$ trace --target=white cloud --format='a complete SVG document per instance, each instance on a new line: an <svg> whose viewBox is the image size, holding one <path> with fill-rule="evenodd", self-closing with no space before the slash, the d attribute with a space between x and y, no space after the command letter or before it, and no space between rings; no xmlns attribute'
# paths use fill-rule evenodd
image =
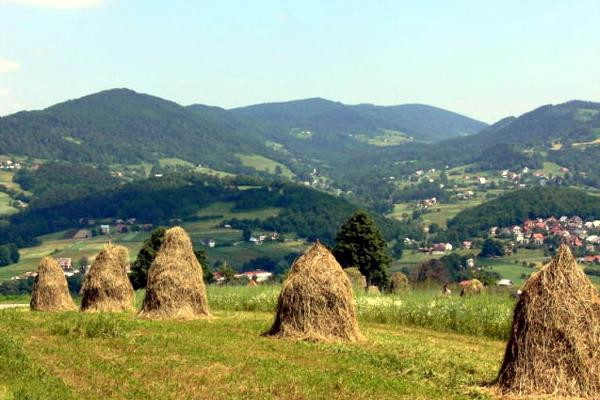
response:
<svg viewBox="0 0 600 400"><path fill-rule="evenodd" d="M50 8L67 9L76 9L94 7L101 5L106 1L104 0L0 0L0 4L12 4L34 6Z"/></svg>
<svg viewBox="0 0 600 400"><path fill-rule="evenodd" d="M0 88L0 97L5 97L9 95L10 94L10 90L6 88Z"/></svg>
<svg viewBox="0 0 600 400"><path fill-rule="evenodd" d="M20 67L17 63L10 60L0 58L0 74L8 73L18 71Z"/></svg>

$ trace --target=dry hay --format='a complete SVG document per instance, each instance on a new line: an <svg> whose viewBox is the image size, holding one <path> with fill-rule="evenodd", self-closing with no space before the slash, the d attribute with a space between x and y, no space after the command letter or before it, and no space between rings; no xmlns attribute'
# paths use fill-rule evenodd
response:
<svg viewBox="0 0 600 400"><path fill-rule="evenodd" d="M373 285L369 285L367 289L367 294L377 296L381 295L381 291L380 291L379 287Z"/></svg>
<svg viewBox="0 0 600 400"><path fill-rule="evenodd" d="M75 305L69 292L67 282L63 270L55 259L51 257L44 257L39 264L37 274L33 285L30 305L31 311L72 311L76 309Z"/></svg>
<svg viewBox="0 0 600 400"><path fill-rule="evenodd" d="M81 291L82 298L81 311L98 312L118 312L133 311L134 307L134 291L126 271L129 258L127 249L122 246L116 246L109 243L106 247L99 252L84 279Z"/></svg>
<svg viewBox="0 0 600 400"><path fill-rule="evenodd" d="M462 285L461 296L468 295L476 295L481 294L484 290L484 285L480 281L476 279L471 279L473 280L466 281L469 282L464 285Z"/></svg>
<svg viewBox="0 0 600 400"><path fill-rule="evenodd" d="M577 264L568 246L562 244L555 258L527 280L515 309L511 334L506 350L504 359L496 382L497 388L502 394L519 395L549 395L565 397L600 398L600 302L597 291Z"/></svg>
<svg viewBox="0 0 600 400"><path fill-rule="evenodd" d="M350 280L331 252L317 241L311 248L295 261L287 278L284 282L279 297L277 311L274 323L266 335L295 339L321 341L345 341L352 342L363 339L358 327L356 308Z"/></svg>
<svg viewBox="0 0 600 400"><path fill-rule="evenodd" d="M366 287L366 278L360 271L357 267L348 267L350 268L345 268L344 271L348 277L353 287L359 289L364 290Z"/></svg>
<svg viewBox="0 0 600 400"><path fill-rule="evenodd" d="M401 293L407 291L409 288L409 282L408 278L404 273L400 272L396 272L392 274L391 279L391 289L393 293Z"/></svg>
<svg viewBox="0 0 600 400"><path fill-rule="evenodd" d="M175 227L166 231L164 241L148 272L148 283L142 309L139 314L140 318L155 319L196 319L210 316L203 276L202 267L195 256L191 240L183 228Z"/></svg>

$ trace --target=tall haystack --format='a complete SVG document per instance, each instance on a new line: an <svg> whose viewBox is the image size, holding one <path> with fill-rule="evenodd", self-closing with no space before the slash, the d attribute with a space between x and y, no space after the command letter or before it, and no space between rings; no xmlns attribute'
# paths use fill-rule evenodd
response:
<svg viewBox="0 0 600 400"><path fill-rule="evenodd" d="M98 253L88 272L85 276L81 291L82 298L81 311L100 312L120 312L133 311L134 307L134 291L126 271L126 263L129 259L126 247L109 244Z"/></svg>
<svg viewBox="0 0 600 400"><path fill-rule="evenodd" d="M317 241L307 252L295 261L287 278L283 284L278 303L277 314L273 325L267 335L296 339L323 341L356 341L362 338L358 327L355 302L353 296L351 283L346 274L330 251Z"/></svg>
<svg viewBox="0 0 600 400"><path fill-rule="evenodd" d="M40 262L35 280L33 286L30 307L32 311L72 311L76 309L68 289L67 282L63 270L55 259L51 257L44 257Z"/></svg>
<svg viewBox="0 0 600 400"><path fill-rule="evenodd" d="M183 228L175 227L166 231L164 241L148 272L148 281L145 298L139 316L143 318L154 319L195 319L210 316L205 286L203 280L203 274L202 267L195 256L191 240Z"/></svg>
<svg viewBox="0 0 600 400"><path fill-rule="evenodd" d="M511 335L506 350L504 359L496 383L502 393L520 395L550 395L563 397L600 398L600 302L597 291L577 264L568 246L562 245L554 259L529 278L523 287L521 296L515 308Z"/></svg>

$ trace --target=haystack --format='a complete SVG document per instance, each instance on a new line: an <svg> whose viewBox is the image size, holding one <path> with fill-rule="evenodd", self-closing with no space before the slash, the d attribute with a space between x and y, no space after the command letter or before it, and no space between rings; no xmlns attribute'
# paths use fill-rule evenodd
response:
<svg viewBox="0 0 600 400"><path fill-rule="evenodd" d="M381 295L381 291L380 291L379 287L373 285L369 285L367 289L367 294L377 296Z"/></svg>
<svg viewBox="0 0 600 400"><path fill-rule="evenodd" d="M175 227L166 231L164 241L148 272L148 281L145 298L139 316L143 318L154 319L195 319L210 316L203 276L202 267L195 256L191 240L183 228Z"/></svg>
<svg viewBox="0 0 600 400"><path fill-rule="evenodd" d="M81 311L100 312L118 312L133 311L134 307L134 292L126 271L126 263L129 259L126 247L109 244L98 253L88 272L85 276L81 291L82 298Z"/></svg>
<svg viewBox="0 0 600 400"><path fill-rule="evenodd" d="M391 289L393 293L401 293L407 291L409 288L409 282L408 278L404 273L400 272L396 272L392 274L391 279Z"/></svg>
<svg viewBox="0 0 600 400"><path fill-rule="evenodd" d="M63 270L55 259L51 257L44 257L40 262L35 280L33 286L30 304L31 311L72 311L76 309L69 292L67 282Z"/></svg>
<svg viewBox="0 0 600 400"><path fill-rule="evenodd" d="M344 268L344 271L348 277L350 281L352 286L356 289L364 290L366 287L366 278L360 271L357 267L351 267L347 268Z"/></svg>
<svg viewBox="0 0 600 400"><path fill-rule="evenodd" d="M554 259L529 278L522 289L522 293L514 311L513 326L503 362L496 382L499 390L505 394L530 395L549 395L565 397L600 398L600 302L597 291L577 264L570 250L566 245L562 245Z"/></svg>
<svg viewBox="0 0 600 400"><path fill-rule="evenodd" d="M481 294L484 290L484 285L477 279L470 279L472 280L462 282L460 283L461 289L461 296L468 295L476 295Z"/></svg>
<svg viewBox="0 0 600 400"><path fill-rule="evenodd" d="M322 341L347 341L351 342L363 339L358 327L355 303L353 296L351 283L346 274L330 251L317 241L308 251L295 261L286 280L284 281L278 302L277 312L273 326L267 334L274 336L296 339Z"/></svg>

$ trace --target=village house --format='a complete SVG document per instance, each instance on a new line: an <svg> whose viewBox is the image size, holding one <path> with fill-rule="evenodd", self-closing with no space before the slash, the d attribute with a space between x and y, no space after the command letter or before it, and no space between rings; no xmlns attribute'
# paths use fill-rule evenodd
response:
<svg viewBox="0 0 600 400"><path fill-rule="evenodd" d="M72 259L70 258L58 258L57 261L58 263L64 271L71 271L72 269Z"/></svg>
<svg viewBox="0 0 600 400"><path fill-rule="evenodd" d="M110 225L105 224L101 224L100 227L100 233L104 235L109 235L110 233Z"/></svg>
<svg viewBox="0 0 600 400"><path fill-rule="evenodd" d="M544 242L544 235L540 233L534 233L532 236L532 238L533 242L537 245L542 245Z"/></svg>
<svg viewBox="0 0 600 400"><path fill-rule="evenodd" d="M119 223L115 225L115 231L118 233L125 233L129 231L129 228L123 223Z"/></svg>
<svg viewBox="0 0 600 400"><path fill-rule="evenodd" d="M202 242L203 245L208 247L210 248L214 248L216 245L216 241L212 239L204 239Z"/></svg>
<svg viewBox="0 0 600 400"><path fill-rule="evenodd" d="M462 248L465 249L471 249L472 247L472 241L471 241L466 240L462 242Z"/></svg>

